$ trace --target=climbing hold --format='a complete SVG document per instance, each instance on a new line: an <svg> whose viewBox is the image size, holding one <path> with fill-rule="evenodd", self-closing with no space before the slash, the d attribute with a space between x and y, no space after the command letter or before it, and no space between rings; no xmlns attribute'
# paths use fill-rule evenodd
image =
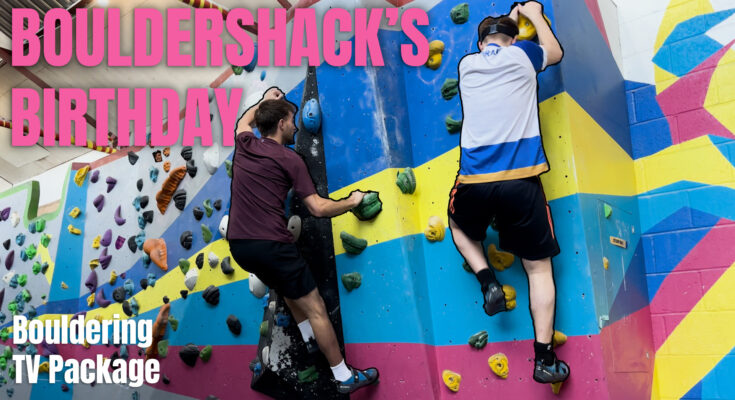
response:
<svg viewBox="0 0 735 400"><path fill-rule="evenodd" d="M185 275L188 271L190 267L190 262L186 259L182 258L178 260L178 265L182 273Z"/></svg>
<svg viewBox="0 0 735 400"><path fill-rule="evenodd" d="M506 355L502 353L496 353L488 358L488 364L492 371L499 377L503 379L507 379L509 372L508 360Z"/></svg>
<svg viewBox="0 0 735 400"><path fill-rule="evenodd" d="M10 244L11 243L10 239L6 239L3 243L3 248L4 246L5 250L9 250Z"/></svg>
<svg viewBox="0 0 735 400"><path fill-rule="evenodd" d="M227 234L227 229L228 225L229 217L228 215L224 215L221 220L218 227L218 230L223 238L226 238ZM289 219L289 223L288 227L289 229L293 235L293 231L291 231L290 224L291 221ZM296 238L295 236L295 240L297 240Z"/></svg>
<svg viewBox="0 0 735 400"><path fill-rule="evenodd" d="M198 277L198 270L196 269L188 269L190 270L186 273L184 283L188 290L192 291L194 288L196 284Z"/></svg>
<svg viewBox="0 0 735 400"><path fill-rule="evenodd" d="M171 167L170 161L165 161L163 164L163 168L164 172L168 173L170 171L170 167Z"/></svg>
<svg viewBox="0 0 735 400"><path fill-rule="evenodd" d="M191 249L193 238L192 232L190 231L184 231L180 236L180 242L181 246L187 250Z"/></svg>
<svg viewBox="0 0 735 400"><path fill-rule="evenodd" d="M463 24L467 22L469 17L469 3L462 3L457 5L451 9L450 14L452 21L456 24Z"/></svg>
<svg viewBox="0 0 735 400"><path fill-rule="evenodd" d="M199 356L204 363L208 362L211 357L213 348L211 345L207 345L200 351Z"/></svg>
<svg viewBox="0 0 735 400"><path fill-rule="evenodd" d="M101 253L98 260L100 265L103 270L107 268L109 265L111 261L112 256L107 254L107 248L104 248Z"/></svg>
<svg viewBox="0 0 735 400"><path fill-rule="evenodd" d="M99 259L92 259L91 261L90 259L89 265L90 269L94 270L96 268L100 265Z"/></svg>
<svg viewBox="0 0 735 400"><path fill-rule="evenodd" d="M181 211L183 211L185 207L187 194L185 190L183 189L178 189L173 196L175 207Z"/></svg>
<svg viewBox="0 0 735 400"><path fill-rule="evenodd" d="M14 250L11 250L7 255L5 261L5 266L7 270L10 270L12 267L14 260Z"/></svg>
<svg viewBox="0 0 735 400"><path fill-rule="evenodd" d="M487 331L483 330L474 334L470 337L468 341L469 345L477 349L481 349L485 347L487 343L488 335Z"/></svg>
<svg viewBox="0 0 735 400"><path fill-rule="evenodd" d="M166 358L168 353L168 344L169 344L168 340L162 340L158 342L157 346L158 356L162 358Z"/></svg>
<svg viewBox="0 0 735 400"><path fill-rule="evenodd" d="M162 382L167 385L170 384L170 378L164 374L162 376Z"/></svg>
<svg viewBox="0 0 735 400"><path fill-rule="evenodd" d="M304 108L302 112L302 121L303 125L307 132L312 134L316 134L320 128L321 122L321 112L320 105L316 98L311 98L305 103Z"/></svg>
<svg viewBox="0 0 735 400"><path fill-rule="evenodd" d="M183 179L186 173L186 168L182 166L172 170L168 178L164 182L161 189L156 196L157 205L161 213L165 214L172 196Z"/></svg>
<svg viewBox="0 0 735 400"><path fill-rule="evenodd" d="M198 269L202 269L203 268L204 258L204 253L199 253L196 258L195 261L196 266L197 264Z"/></svg>
<svg viewBox="0 0 735 400"><path fill-rule="evenodd" d="M121 213L121 206L118 206L116 209L114 216L115 223L119 226L125 224L126 220L127 219L122 218Z"/></svg>
<svg viewBox="0 0 735 400"><path fill-rule="evenodd" d="M450 115L447 115L445 119L445 124L446 130L451 134L461 132L463 120L457 120L453 119Z"/></svg>
<svg viewBox="0 0 735 400"><path fill-rule="evenodd" d="M112 237L112 233L111 229L109 229L104 232L102 236L98 236L99 240L99 245L101 245L105 247L107 247L110 245Z"/></svg>
<svg viewBox="0 0 735 400"><path fill-rule="evenodd" d="M77 207L74 207L69 213L68 215L72 218L76 218L75 219L81 214L81 210Z"/></svg>
<svg viewBox="0 0 735 400"><path fill-rule="evenodd" d="M116 302L121 303L126 300L125 299L126 293L125 287L121 286L114 289L113 294L113 298Z"/></svg>
<svg viewBox="0 0 735 400"><path fill-rule="evenodd" d="M501 271L506 269L511 266L514 261L514 257L511 253L500 251L496 248L495 244L491 244L488 248L488 258L491 264L496 270Z"/></svg>
<svg viewBox="0 0 735 400"><path fill-rule="evenodd" d="M429 54L432 54L443 53L445 48L444 42L440 40L434 40L429 43Z"/></svg>
<svg viewBox="0 0 735 400"><path fill-rule="evenodd" d="M140 284L142 290L143 290L147 289L148 285L148 279L144 278L139 281L139 285Z"/></svg>
<svg viewBox="0 0 735 400"><path fill-rule="evenodd" d="M396 183L402 193L407 194L414 194L416 187L416 180L415 175L413 171L410 167L406 167L403 171L397 174Z"/></svg>
<svg viewBox="0 0 735 400"><path fill-rule="evenodd" d="M443 241L445 234L445 227L441 218L437 216L433 216L429 218L428 227L424 231L425 236L428 240L433 242L438 241Z"/></svg>
<svg viewBox="0 0 735 400"><path fill-rule="evenodd" d="M351 211L359 220L364 221L370 220L374 218L381 212L382 208L382 203L379 197L379 192L369 191L371 192L366 193L362 200L360 204L351 210Z"/></svg>
<svg viewBox="0 0 735 400"><path fill-rule="evenodd" d="M275 316L275 323L277 326L284 327L288 326L290 323L290 319L289 315L282 313L277 313Z"/></svg>
<svg viewBox="0 0 735 400"><path fill-rule="evenodd" d="M45 229L46 224L46 220L42 218L41 218L35 221L35 232L40 233Z"/></svg>
<svg viewBox="0 0 735 400"><path fill-rule="evenodd" d="M60 287L64 290L68 289L68 285L66 283L62 281L60 285Z"/></svg>
<svg viewBox="0 0 735 400"><path fill-rule="evenodd" d="M156 183L159 175L159 170L155 166L151 166L149 169L149 176L150 180L154 183Z"/></svg>
<svg viewBox="0 0 735 400"><path fill-rule="evenodd" d="M90 180L91 183L95 183L98 181L99 177L99 170L94 170L91 175Z"/></svg>
<svg viewBox="0 0 735 400"><path fill-rule="evenodd" d="M520 14L518 18L518 31L517 40L531 40L537 36L537 32L535 26L524 15ZM550 21L546 15L544 15L544 18L549 25L551 24Z"/></svg>
<svg viewBox="0 0 735 400"><path fill-rule="evenodd" d="M20 252L20 257L23 262L27 261L28 259L28 257L24 248Z"/></svg>
<svg viewBox="0 0 735 400"><path fill-rule="evenodd" d="M176 318L171 315L168 318L168 322L171 326L172 330L175 331L178 329L179 322ZM168 301L164 301L164 304L168 304ZM166 296L164 299L168 300L168 298Z"/></svg>
<svg viewBox="0 0 735 400"><path fill-rule="evenodd" d="M81 230L77 228L76 229L73 225L69 224L67 228L70 234L79 235L81 234Z"/></svg>
<svg viewBox="0 0 735 400"><path fill-rule="evenodd" d="M609 269L609 259L607 257L603 257L603 266L605 270Z"/></svg>
<svg viewBox="0 0 735 400"><path fill-rule="evenodd" d="M150 287L155 287L155 284L157 279L154 273L150 272L151 273L148 273L146 281L148 285L152 286Z"/></svg>
<svg viewBox="0 0 735 400"><path fill-rule="evenodd" d="M28 279L26 274L21 274L16 276L18 276L18 284L22 287L24 287L27 283L27 279Z"/></svg>
<svg viewBox="0 0 735 400"><path fill-rule="evenodd" d="M124 359L128 359L129 357L129 353L127 347L127 345L123 344L122 344L120 348L120 358Z"/></svg>
<svg viewBox="0 0 735 400"><path fill-rule="evenodd" d="M352 254L360 254L367 246L367 240L360 238L358 238L344 231L340 232L340 237L343 246L346 252Z"/></svg>
<svg viewBox="0 0 735 400"><path fill-rule="evenodd" d="M182 290L180 290L180 294L182 298L182 299L186 299L188 296L188 290L184 289Z"/></svg>
<svg viewBox="0 0 735 400"><path fill-rule="evenodd" d="M117 180L111 176L106 178L107 188L107 193L111 192L114 188L117 182Z"/></svg>
<svg viewBox="0 0 735 400"><path fill-rule="evenodd" d="M212 233L207 225L203 224L201 224L202 238L203 239L205 243L209 243L211 241L212 237Z"/></svg>
<svg viewBox="0 0 735 400"><path fill-rule="evenodd" d="M182 361L186 364L191 367L195 367L199 354L199 350L197 346L191 343L190 343L183 347L179 351L179 355Z"/></svg>
<svg viewBox="0 0 735 400"><path fill-rule="evenodd" d="M28 259L32 260L36 256L37 252L37 250L34 244L30 244L25 250Z"/></svg>
<svg viewBox="0 0 735 400"><path fill-rule="evenodd" d="M129 301L125 300L122 303L122 309L125 314L129 317L131 317L133 316L133 312Z"/></svg>
<svg viewBox="0 0 735 400"><path fill-rule="evenodd" d="M218 288L214 285L210 285L202 292L202 296L207 303L214 306L218 305L220 293Z"/></svg>
<svg viewBox="0 0 735 400"><path fill-rule="evenodd" d="M129 301L130 307L133 315L136 316L139 314L139 306L136 299L133 297L131 297Z"/></svg>
<svg viewBox="0 0 735 400"><path fill-rule="evenodd" d="M13 211L10 216L10 220L13 227L15 227L19 224L20 220L20 217L18 213L14 211Z"/></svg>
<svg viewBox="0 0 735 400"><path fill-rule="evenodd" d="M127 280L123 283L123 287L125 291L128 296L132 296L134 292L134 284L132 280L133 279L125 279Z"/></svg>
<svg viewBox="0 0 735 400"><path fill-rule="evenodd" d="M18 233L16 236L15 241L18 246L23 246L23 245L25 242L25 234L21 233Z"/></svg>
<svg viewBox="0 0 735 400"><path fill-rule="evenodd" d="M556 383L551 383L552 391L555 395L558 395L560 393L563 383L564 382L560 382Z"/></svg>
<svg viewBox="0 0 735 400"><path fill-rule="evenodd" d="M606 219L609 219L612 214L613 211L611 206L606 203L604 203L603 206L604 211L604 215Z"/></svg>
<svg viewBox="0 0 735 400"><path fill-rule="evenodd" d="M41 237L40 240L40 242L42 246L47 248L50 242L51 238L49 235L44 233Z"/></svg>
<svg viewBox="0 0 735 400"><path fill-rule="evenodd" d="M444 82L441 88L441 93L442 97L446 100L450 100L451 99L458 94L458 80L451 78L447 78Z"/></svg>
<svg viewBox="0 0 735 400"><path fill-rule="evenodd" d="M452 392L456 392L459 390L459 386L461 381L461 376L457 373L450 370L444 370L442 373L442 379L444 383Z"/></svg>
<svg viewBox="0 0 735 400"><path fill-rule="evenodd" d="M244 69L244 67L240 66L232 65L231 68L234 74L236 75L240 75L243 73Z"/></svg>
<svg viewBox="0 0 735 400"><path fill-rule="evenodd" d="M510 285L503 285L502 288L504 292L505 296L506 304L506 308L508 311L513 310L516 306L516 290Z"/></svg>
<svg viewBox="0 0 735 400"><path fill-rule="evenodd" d="M140 215L139 216L139 226L142 230L143 229L145 228L146 224L149 224L153 222L153 217L154 215L152 210L147 210L149 211L145 211Z"/></svg>
<svg viewBox="0 0 735 400"><path fill-rule="evenodd" d="M222 271L225 275L230 275L234 273L234 268L231 266L230 257L228 256L224 258L220 264Z"/></svg>
<svg viewBox="0 0 735 400"><path fill-rule="evenodd" d="M87 298L87 303L89 307L92 307L95 303L95 293L91 293Z"/></svg>
<svg viewBox="0 0 735 400"><path fill-rule="evenodd" d="M229 330L235 335L240 335L240 334L242 330L242 325L238 318L231 314L227 317L226 322Z"/></svg>
<svg viewBox="0 0 735 400"><path fill-rule="evenodd" d="M553 335L552 342L554 345L554 347L558 347L561 346L567 342L567 336L563 333L557 330L555 330Z"/></svg>
<svg viewBox="0 0 735 400"><path fill-rule="evenodd" d="M249 282L249 289L252 294L257 298L263 298L267 292L267 288L263 282L254 274L250 273L248 278Z"/></svg>
<svg viewBox="0 0 735 400"><path fill-rule="evenodd" d="M167 249L166 244L164 239L160 238L156 238L154 239L147 239L143 245L143 251L149 255L154 264L156 264L161 270L166 271L168 270L167 259Z"/></svg>
<svg viewBox="0 0 735 400"><path fill-rule="evenodd" d="M100 212L101 212L103 208L104 204L104 195L100 194L98 196L97 195L93 201L94 208L95 207L99 213Z"/></svg>
<svg viewBox="0 0 735 400"><path fill-rule="evenodd" d="M32 268L32 272L35 276L36 275L41 272L41 263L37 261L33 264Z"/></svg>
<svg viewBox="0 0 735 400"><path fill-rule="evenodd" d="M139 157L136 153L132 151L128 151L127 155L128 157L128 161L129 161L131 165L135 165Z"/></svg>
<svg viewBox="0 0 735 400"><path fill-rule="evenodd" d="M186 166L187 173L193 178L196 176L198 168L196 167L194 159L191 159L187 161Z"/></svg>
<svg viewBox="0 0 735 400"><path fill-rule="evenodd" d="M298 383L309 383L313 382L317 380L320 375L313 364L306 369L298 372Z"/></svg>
<svg viewBox="0 0 735 400"><path fill-rule="evenodd" d="M433 70L437 70L441 65L442 59L442 55L441 53L438 53L434 54L430 54L425 65L429 68Z"/></svg>
<svg viewBox="0 0 735 400"><path fill-rule="evenodd" d="M358 272L351 272L353 273L342 274L341 278L343 285L348 292L350 292L355 289L360 287L361 283L361 274Z"/></svg>
<svg viewBox="0 0 735 400"><path fill-rule="evenodd" d="M92 270L88 276L85 282L85 286L92 294L96 291L98 284L98 278L97 274L95 270Z"/></svg>
<svg viewBox="0 0 735 400"><path fill-rule="evenodd" d="M80 187L82 186L86 177L86 176L90 169L89 165L87 165L82 168L78 170L75 174L74 178L74 182Z"/></svg>
<svg viewBox="0 0 735 400"><path fill-rule="evenodd" d="M110 285L114 285L116 281L118 276L115 270L112 270L111 272L109 281Z"/></svg>
<svg viewBox="0 0 735 400"><path fill-rule="evenodd" d="M32 233L36 233L35 226L35 224L34 223L30 223L28 227L29 232Z"/></svg>
<svg viewBox="0 0 735 400"><path fill-rule="evenodd" d="M145 241L146 240L144 231L141 231L135 236L134 237L135 244L138 249L142 249Z"/></svg>
<svg viewBox="0 0 735 400"><path fill-rule="evenodd" d="M92 244L92 248L97 249L100 247L101 236L99 235L98 235L93 239Z"/></svg>
<svg viewBox="0 0 735 400"><path fill-rule="evenodd" d="M219 259L216 254L212 253L214 252L209 252L208 257L208 263L211 268L216 268L219 263Z"/></svg>
<svg viewBox="0 0 735 400"><path fill-rule="evenodd" d="M232 161L230 160L225 160L224 163L225 163L225 167L228 177L232 178Z"/></svg>
<svg viewBox="0 0 735 400"><path fill-rule="evenodd" d="M219 211L220 209L221 211L222 201L221 199L220 199L216 199L212 204L215 210Z"/></svg>
<svg viewBox="0 0 735 400"><path fill-rule="evenodd" d="M180 154L184 160L189 161L191 158L192 160L192 146L184 146L181 151Z"/></svg>
<svg viewBox="0 0 735 400"><path fill-rule="evenodd" d="M220 155L219 154L219 147L215 146L211 146L205 151L203 155L203 162L209 174L212 175L216 172L218 168Z"/></svg>
<svg viewBox="0 0 735 400"><path fill-rule="evenodd" d="M7 207L0 211L0 221L4 221L8 219L10 214L11 208L9 207Z"/></svg>
<svg viewBox="0 0 735 400"><path fill-rule="evenodd" d="M268 322L266 321L262 321L259 327L259 334L262 336L267 336L268 332Z"/></svg>
<svg viewBox="0 0 735 400"><path fill-rule="evenodd" d="M204 212L199 206L195 206L192 210L194 217L197 221L201 220L204 214Z"/></svg>
<svg viewBox="0 0 735 400"><path fill-rule="evenodd" d="M211 203L211 199L206 199L203 203L207 217L211 217L213 212L213 209Z"/></svg>
<svg viewBox="0 0 735 400"><path fill-rule="evenodd" d="M301 233L302 223L301 218L297 215L292 215L289 219L287 224L287 228L294 238L294 242L297 242L299 238ZM226 226L224 230L226 231Z"/></svg>
<svg viewBox="0 0 735 400"><path fill-rule="evenodd" d="M104 292L102 288L100 288L98 293L97 294L96 298L96 302L100 307L105 308L111 304L110 300L106 299Z"/></svg>

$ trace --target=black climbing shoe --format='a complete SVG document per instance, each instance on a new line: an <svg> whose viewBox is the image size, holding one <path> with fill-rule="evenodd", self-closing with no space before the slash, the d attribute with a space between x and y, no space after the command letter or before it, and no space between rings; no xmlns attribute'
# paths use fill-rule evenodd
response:
<svg viewBox="0 0 735 400"><path fill-rule="evenodd" d="M505 295L501 285L497 281L490 284L488 287L483 290L484 300L483 307L487 315L492 316L500 312L507 311Z"/></svg>
<svg viewBox="0 0 735 400"><path fill-rule="evenodd" d="M311 355L311 354L315 354L319 352L320 350L318 344L315 339L316 338L310 338L309 340L305 342L307 353Z"/></svg>
<svg viewBox="0 0 735 400"><path fill-rule="evenodd" d="M553 365L546 365L541 361L536 361L533 375L533 379L537 382L545 384L548 383L556 383L563 382L568 378L570 371L569 366L563 361L556 359Z"/></svg>
<svg viewBox="0 0 735 400"><path fill-rule="evenodd" d="M357 369L350 366L349 368L352 373L352 377L347 380L348 381L337 382L337 389L339 393L346 394L351 393L365 386L376 383L378 382L379 374L378 370L375 368L369 368L362 370Z"/></svg>

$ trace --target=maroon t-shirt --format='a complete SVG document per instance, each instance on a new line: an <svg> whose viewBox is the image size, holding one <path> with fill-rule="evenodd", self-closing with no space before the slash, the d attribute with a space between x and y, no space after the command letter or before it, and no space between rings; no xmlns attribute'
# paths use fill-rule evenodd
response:
<svg viewBox="0 0 735 400"><path fill-rule="evenodd" d="M251 132L241 132L236 137L232 169L231 204L227 235L227 239L262 239L288 243L293 242L293 236L287 229L284 201L291 186L302 199L317 192L303 159L294 151L269 138L258 138Z"/></svg>

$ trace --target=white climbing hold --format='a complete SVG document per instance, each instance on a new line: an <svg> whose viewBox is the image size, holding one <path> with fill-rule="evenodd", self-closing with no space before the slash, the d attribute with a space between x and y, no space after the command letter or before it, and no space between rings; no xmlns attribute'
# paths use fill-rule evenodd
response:
<svg viewBox="0 0 735 400"><path fill-rule="evenodd" d="M264 365L269 365L269 346L264 346L262 350L261 356L261 360Z"/></svg>
<svg viewBox="0 0 735 400"><path fill-rule="evenodd" d="M301 219L298 215L292 215L289 220L288 223L287 228L291 233L294 238L294 241L298 241L298 240L300 236L302 226Z"/></svg>
<svg viewBox="0 0 735 400"><path fill-rule="evenodd" d="M275 312L276 302L274 301L270 301L268 305L269 310L272 314L273 313Z"/></svg>
<svg viewBox="0 0 735 400"><path fill-rule="evenodd" d="M218 229L220 233L223 238L226 238L227 228L228 227L229 215L224 215L220 221Z"/></svg>
<svg viewBox="0 0 735 400"><path fill-rule="evenodd" d="M250 273L248 278L249 282L249 289L254 296L258 298L262 298L265 296L267 289L263 282L254 274Z"/></svg>
<svg viewBox="0 0 735 400"><path fill-rule="evenodd" d="M211 146L204 152L203 157L203 161L206 168L210 175L213 175L217 170L219 166L220 161L219 150L219 146Z"/></svg>
<svg viewBox="0 0 735 400"><path fill-rule="evenodd" d="M211 268L216 268L219 263L219 259L213 252L209 252L208 257L208 262Z"/></svg>
<svg viewBox="0 0 735 400"><path fill-rule="evenodd" d="M186 273L185 278L185 284L188 290L191 291L193 290L197 282L198 278L198 269L196 268L190 268L188 272Z"/></svg>
<svg viewBox="0 0 735 400"><path fill-rule="evenodd" d="M16 272L12 271L10 271L4 275L3 280L6 284L9 284L12 279L16 274Z"/></svg>
<svg viewBox="0 0 735 400"><path fill-rule="evenodd" d="M19 224L20 220L20 218L17 212L13 211L15 212L12 212L10 218L12 226L15 227Z"/></svg>

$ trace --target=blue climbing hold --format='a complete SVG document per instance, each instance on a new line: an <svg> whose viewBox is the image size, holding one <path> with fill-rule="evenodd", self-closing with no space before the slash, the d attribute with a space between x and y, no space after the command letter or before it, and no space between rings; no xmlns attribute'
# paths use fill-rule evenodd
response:
<svg viewBox="0 0 735 400"><path fill-rule="evenodd" d="M264 80L266 76L266 72L264 69L261 73L260 78L261 81L265 81Z"/></svg>
<svg viewBox="0 0 735 400"><path fill-rule="evenodd" d="M23 233L19 233L16 237L15 240L17 245L19 246L23 246L25 240L25 236Z"/></svg>
<svg viewBox="0 0 735 400"><path fill-rule="evenodd" d="M290 321L290 319L289 315L281 313L277 313L279 314L276 314L276 325L281 327L285 327L289 325Z"/></svg>
<svg viewBox="0 0 735 400"><path fill-rule="evenodd" d="M302 112L302 121L305 128L309 133L313 134L317 133L320 127L321 123L321 112L319 102L313 98L307 101Z"/></svg>
<svg viewBox="0 0 735 400"><path fill-rule="evenodd" d="M244 70L248 72L252 72L255 68L257 64L258 55L257 50L257 45L254 45L253 56L253 58L249 65L244 66Z"/></svg>

